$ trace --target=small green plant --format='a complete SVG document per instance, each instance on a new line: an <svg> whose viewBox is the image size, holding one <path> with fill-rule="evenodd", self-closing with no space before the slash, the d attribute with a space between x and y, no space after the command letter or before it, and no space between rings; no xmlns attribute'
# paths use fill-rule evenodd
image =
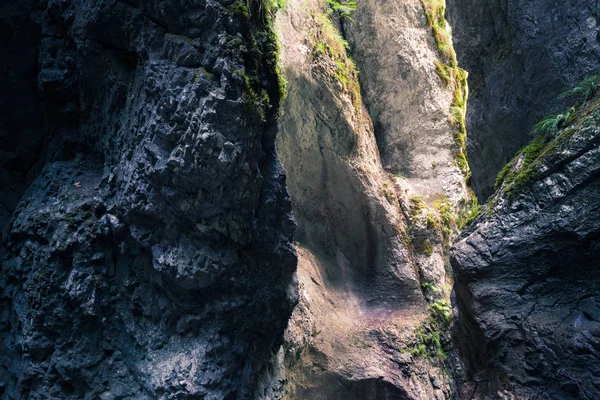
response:
<svg viewBox="0 0 600 400"><path fill-rule="evenodd" d="M420 208L422 208L425 206L424 203L425 197L421 195L417 195L419 196L415 196L410 199L412 203L416 205Z"/></svg>
<svg viewBox="0 0 600 400"><path fill-rule="evenodd" d="M240 1L235 1L231 6L232 11L236 14L240 15L246 18L250 18L250 12L247 6L244 2Z"/></svg>
<svg viewBox="0 0 600 400"><path fill-rule="evenodd" d="M245 106L247 112L254 112L259 116L260 120L264 122L266 121L265 110L271 107L270 99L266 90L262 89L255 90L254 88L259 86L257 82L249 77L243 70L235 70L234 74L239 76L244 80L245 88L243 96Z"/></svg>
<svg viewBox="0 0 600 400"><path fill-rule="evenodd" d="M415 331L415 339L413 343L409 344L408 350L414 357L427 357L432 360L436 360L442 364L447 358L442 343L442 334L447 331L450 325L451 317L451 308L447 300L442 299L430 305L429 309L430 315Z"/></svg>
<svg viewBox="0 0 600 400"><path fill-rule="evenodd" d="M324 43L320 42L322 43L317 43L316 47L315 48L315 52L317 56L325 55L326 53L325 47Z"/></svg>
<svg viewBox="0 0 600 400"><path fill-rule="evenodd" d="M442 231L446 239L448 236L457 225L458 218L452 210L450 200L445 196L443 196L433 202L432 205L438 212L441 219L441 223Z"/></svg>
<svg viewBox="0 0 600 400"><path fill-rule="evenodd" d="M439 224L438 217L435 213L429 212L426 215L426 219L427 229L431 230L432 231L438 231L439 227Z"/></svg>
<svg viewBox="0 0 600 400"><path fill-rule="evenodd" d="M429 281L424 281L426 282L422 282L421 285L424 289L430 290L435 293L441 292L440 291L440 290L433 282Z"/></svg>
<svg viewBox="0 0 600 400"><path fill-rule="evenodd" d="M431 241L428 239L424 241L423 250L424 254L426 254L429 258L433 253L433 247Z"/></svg>
<svg viewBox="0 0 600 400"><path fill-rule="evenodd" d="M444 81L447 87L450 87L454 79L453 69L451 66L447 65L436 59L434 62L438 76Z"/></svg>
<svg viewBox="0 0 600 400"><path fill-rule="evenodd" d="M588 78L584 80L571 89L561 94L558 98L569 98L573 97L585 101L589 100L600 85L600 75L596 75Z"/></svg>
<svg viewBox="0 0 600 400"><path fill-rule="evenodd" d="M349 95L356 110L360 108L362 100L361 99L360 86L358 80L358 71L355 64L348 53L349 45L343 38L328 16L324 14L315 14L313 17L316 27L309 32L309 36L312 44L312 56L317 63L322 57L327 57L331 59L336 67L332 68L327 64L323 64L329 70L329 74L337 79L343 88Z"/></svg>
<svg viewBox="0 0 600 400"><path fill-rule="evenodd" d="M346 1L342 0L343 1L331 0L326 0L330 7L333 12L337 14L340 19L346 19L350 21L354 22L353 18L351 17L351 13L356 10L357 6L357 2L353 0Z"/></svg>
<svg viewBox="0 0 600 400"><path fill-rule="evenodd" d="M558 114L546 117L541 121L535 125L530 134L534 136L546 135L550 135L555 136L563 125L569 120L570 116L570 110L564 114Z"/></svg>
<svg viewBox="0 0 600 400"><path fill-rule="evenodd" d="M460 214L459 222L458 226L461 231L462 229L476 219L481 213L481 206L478 200L473 191L469 187L469 199L466 205L462 210Z"/></svg>
<svg viewBox="0 0 600 400"><path fill-rule="evenodd" d="M450 305L447 300L442 299L432 303L429 307L431 317L440 327L445 328L449 327L451 320L452 310Z"/></svg>
<svg viewBox="0 0 600 400"><path fill-rule="evenodd" d="M426 211L426 206L424 202L424 197L422 196L416 196L412 198L411 199L410 216L414 218L415 217L419 216L425 209Z"/></svg>

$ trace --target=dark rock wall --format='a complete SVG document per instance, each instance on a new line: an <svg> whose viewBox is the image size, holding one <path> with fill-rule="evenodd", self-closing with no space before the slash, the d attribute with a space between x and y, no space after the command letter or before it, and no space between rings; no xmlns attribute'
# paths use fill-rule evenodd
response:
<svg viewBox="0 0 600 400"><path fill-rule="evenodd" d="M531 183L508 191L504 185L489 205L485 213L452 249L451 262L455 272L456 316L456 341L472 379L489 380L479 386L482 395L496 396L508 392L515 398L571 399L600 397L600 276L600 203L597 196L600 191L600 112L597 104L585 111L583 120L577 120L554 141L534 163ZM518 159L511 168L518 170L524 161ZM578 382L559 374L561 368Z"/></svg>
<svg viewBox="0 0 600 400"><path fill-rule="evenodd" d="M284 174L274 149L279 91L275 70L273 41L262 17L248 17L247 10L228 1L179 0L161 1L53 1L11 3L0 8L2 22L1 67L9 73L1 80L1 200L0 223L5 227L0 278L0 399L41 398L175 398L238 399L263 397L270 362L279 345L296 297L292 283L297 257L291 241L294 228Z"/></svg>
<svg viewBox="0 0 600 400"><path fill-rule="evenodd" d="M0 6L0 81L0 113L0 185L1 189L0 204L0 233L6 225L30 179L28 176L39 156L42 146L43 131L42 127L43 117L41 101L37 94L36 82L37 68L37 55L39 51L41 35L40 27L29 18L29 10L33 8L34 1L22 1Z"/></svg>
<svg viewBox="0 0 600 400"><path fill-rule="evenodd" d="M492 194L495 177L505 163L509 161L517 150L532 139L528 134L534 124L546 115L560 111L565 104L556 97L562 92L588 75L597 74L600 67L600 0L571 0L567 1L539 0L447 0L448 19L453 29L453 38L460 65L468 71L470 92L467 116L468 142L468 157L472 172L472 186L480 200L484 200Z"/></svg>

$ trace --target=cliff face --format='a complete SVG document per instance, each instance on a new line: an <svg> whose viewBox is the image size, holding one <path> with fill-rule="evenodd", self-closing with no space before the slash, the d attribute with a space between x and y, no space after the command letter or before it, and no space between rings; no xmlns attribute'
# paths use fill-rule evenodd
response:
<svg viewBox="0 0 600 400"><path fill-rule="evenodd" d="M0 101L0 185L2 192L0 199L0 232L6 226L31 178L27 178L30 173L36 174L35 164L42 148L43 134L42 124L43 120L42 105L36 89L37 59L41 38L40 27L29 19L29 11L34 7L34 1L26 1L2 6L2 43L0 47L0 68L4 72L0 84L2 95Z"/></svg>
<svg viewBox="0 0 600 400"><path fill-rule="evenodd" d="M2 62L11 79L2 84L2 209L0 217L4 232L0 284L0 397L11 399L38 398L179 398L234 399L262 397L272 355L276 352L296 299L293 277L297 258L291 242L294 225L283 171L274 151L275 117L281 93L276 71L276 49L266 10L253 2L250 11L242 2L162 1L13 2L2 6Z"/></svg>
<svg viewBox="0 0 600 400"><path fill-rule="evenodd" d="M535 123L546 115L559 111L567 104L557 97L560 93L589 75L595 74L600 64L600 40L598 35L600 12L600 2L594 0L554 1L448 0L448 18L453 28L454 44L462 67L469 71L470 96L467 122L469 134L468 147L469 162L473 171L472 186L479 198L483 201L493 192L494 179L504 164L510 160L518 149L532 139L527 135Z"/></svg>
<svg viewBox="0 0 600 400"><path fill-rule="evenodd" d="M277 27L282 45L281 60L290 91L282 107L277 147L288 176L288 184L297 223L299 302L287 329L283 355L288 399L442 399L452 397L452 379L444 372L450 362L446 357L451 346L446 331L449 314L447 249L457 222L453 218L468 197L463 174L454 159L457 147L448 115L454 93L436 73L437 48L421 2L417 0L400 4L362 0L352 15L355 22L341 18L326 2L290 0L277 15Z"/></svg>
<svg viewBox="0 0 600 400"><path fill-rule="evenodd" d="M461 65L469 71L470 98L467 114L469 162L473 172L472 183L478 196L483 200L493 193L496 175L519 148L531 142L499 175L496 191L490 199L483 216L469 229L451 251L451 261L455 275L456 315L455 342L463 356L471 382L478 381L477 392L481 397L584 398L598 395L600 382L597 359L599 350L597 289L598 179L597 163L598 137L597 101L587 98L598 86L590 81L580 87L584 104L572 108L573 96L558 96L588 76L596 75L600 64L598 25L600 5L597 1L549 2L448 0L448 12L453 28L454 42ZM561 112L538 126L539 136L528 134L543 117Z"/></svg>
<svg viewBox="0 0 600 400"><path fill-rule="evenodd" d="M600 121L599 100L595 98L569 112L561 131L540 136L510 163L504 173L503 182L482 216L453 248L451 260L455 273L455 290L458 309L456 340L471 375L490 382L480 385L481 394L494 396L501 392L511 396L557 399L594 398L600 396L600 372L598 360L600 349L600 271L598 238L600 233L600 204L597 198L600 188Z"/></svg>
<svg viewBox="0 0 600 400"><path fill-rule="evenodd" d="M366 0L360 4L354 16L355 22L344 24L354 58L361 72L359 76L365 105L373 121L375 135L385 170L404 177L410 184L410 194L424 196L428 202L445 195L455 204L467 198L464 176L456 162L456 153L461 151L453 136L456 129L450 124L448 116L455 96L452 82L445 84L435 65L444 61L426 17L424 5L431 2L416 0L393 3ZM466 93L460 93L466 102ZM448 64L454 64L454 60L448 60Z"/></svg>
<svg viewBox="0 0 600 400"><path fill-rule="evenodd" d="M140 399L452 399L462 371L455 347L460 351L470 381L480 381L471 396L542 396L558 399L600 395L599 201L600 115L596 81L580 104L565 111L503 170L495 196L449 254L459 230L478 209L467 185L471 174L465 156L466 127L470 128L469 155L478 196L485 199L501 166L531 137L525 134L543 115L568 108L558 94L599 67L598 1L447 1L459 58L470 74L459 68L443 0L359 1L354 11L352 3L315 0L265 1L214 0L26 0L0 6L0 89L0 391L0 399ZM455 316L451 319L450 293L455 282ZM467 114L467 76L472 90Z"/></svg>

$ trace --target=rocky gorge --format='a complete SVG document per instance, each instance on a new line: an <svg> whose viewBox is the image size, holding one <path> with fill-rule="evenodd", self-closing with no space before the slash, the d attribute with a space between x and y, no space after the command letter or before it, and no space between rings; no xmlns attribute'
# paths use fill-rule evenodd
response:
<svg viewBox="0 0 600 400"><path fill-rule="evenodd" d="M405 0L401 1L242 0L30 0L1 4L0 172L0 399L592 399L600 397L599 137L600 1Z"/></svg>

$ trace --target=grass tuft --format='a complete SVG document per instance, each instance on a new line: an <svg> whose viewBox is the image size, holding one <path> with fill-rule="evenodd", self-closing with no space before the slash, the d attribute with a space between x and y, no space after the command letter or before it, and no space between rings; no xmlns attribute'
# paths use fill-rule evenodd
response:
<svg viewBox="0 0 600 400"><path fill-rule="evenodd" d="M357 6L357 2L354 0L344 0L340 1L334 0L326 0L330 7L333 12L337 14L340 19L346 19L354 23L354 19L350 15L356 10Z"/></svg>
<svg viewBox="0 0 600 400"><path fill-rule="evenodd" d="M348 54L349 45L343 38L337 29L326 14L317 14L313 16L316 27L310 31L310 39L312 46L312 54L315 61L319 61L325 56L334 62L330 63L319 63L327 69L329 74L336 78L349 95L356 110L360 108L362 102L358 77L358 71L354 62Z"/></svg>
<svg viewBox="0 0 600 400"><path fill-rule="evenodd" d="M577 98L584 101L590 100L595 91L599 88L600 84L600 75L594 75L584 80L571 89L561 94L558 98Z"/></svg>

